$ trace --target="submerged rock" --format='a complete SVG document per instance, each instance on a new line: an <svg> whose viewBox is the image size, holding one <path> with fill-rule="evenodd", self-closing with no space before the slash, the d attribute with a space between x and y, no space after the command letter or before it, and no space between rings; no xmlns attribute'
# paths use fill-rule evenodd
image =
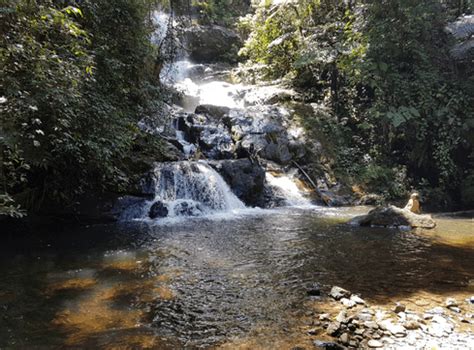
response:
<svg viewBox="0 0 474 350"><path fill-rule="evenodd" d="M353 225L366 226L400 227L422 228L431 229L436 227L436 222L432 219L430 215L421 215L415 214L407 210L392 206L387 207L378 207L372 210L366 215L355 217L349 223Z"/></svg>

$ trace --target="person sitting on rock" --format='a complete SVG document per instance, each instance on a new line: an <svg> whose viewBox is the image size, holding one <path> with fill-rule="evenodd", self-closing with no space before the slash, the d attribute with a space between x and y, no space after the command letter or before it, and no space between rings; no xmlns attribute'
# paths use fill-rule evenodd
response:
<svg viewBox="0 0 474 350"><path fill-rule="evenodd" d="M408 210L416 214L421 214L421 209L419 199L419 194L415 192L413 193L412 193L408 202L404 208L406 210Z"/></svg>

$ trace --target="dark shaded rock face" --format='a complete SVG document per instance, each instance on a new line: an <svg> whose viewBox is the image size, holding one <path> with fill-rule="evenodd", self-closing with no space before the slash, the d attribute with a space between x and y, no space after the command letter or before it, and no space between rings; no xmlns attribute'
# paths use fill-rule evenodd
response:
<svg viewBox="0 0 474 350"><path fill-rule="evenodd" d="M225 160L217 162L210 162L209 165L213 167L224 179L228 184L235 195L247 205L254 206L260 204L264 189L265 179L265 170L258 164L247 159L238 159L236 160Z"/></svg>
<svg viewBox="0 0 474 350"><path fill-rule="evenodd" d="M149 212L149 216L152 220L153 219L161 217L162 218L168 216L169 211L165 204L160 201L156 201L151 207Z"/></svg>
<svg viewBox="0 0 474 350"><path fill-rule="evenodd" d="M349 222L350 224L364 226L372 226L395 227L406 226L414 228L421 228L432 229L437 225L430 215L418 215L413 213L408 210L403 209L393 206L387 207L378 207L372 210L366 215L356 217Z"/></svg>
<svg viewBox="0 0 474 350"><path fill-rule="evenodd" d="M228 61L237 58L237 53L242 43L238 35L232 31L223 27L217 26L193 26L185 30L184 35L184 40L186 48L192 60L199 63L202 62Z"/></svg>

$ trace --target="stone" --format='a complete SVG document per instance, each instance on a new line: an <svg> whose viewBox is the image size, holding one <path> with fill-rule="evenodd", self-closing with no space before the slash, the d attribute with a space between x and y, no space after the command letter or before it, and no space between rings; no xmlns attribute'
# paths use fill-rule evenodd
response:
<svg viewBox="0 0 474 350"><path fill-rule="evenodd" d="M378 329L379 327L377 323L372 321L368 321L364 322L364 327L371 329Z"/></svg>
<svg viewBox="0 0 474 350"><path fill-rule="evenodd" d="M247 205L253 206L260 202L263 194L265 179L265 171L261 165L251 161L248 159L238 159L232 160L211 161L207 163L218 172L225 180L235 195Z"/></svg>
<svg viewBox="0 0 474 350"><path fill-rule="evenodd" d="M163 202L159 201L156 201L151 207L149 211L149 216L151 219L167 217L169 212L168 208Z"/></svg>
<svg viewBox="0 0 474 350"><path fill-rule="evenodd" d="M444 309L441 307L436 307L427 311L426 312L426 313L436 315L444 315L445 313Z"/></svg>
<svg viewBox="0 0 474 350"><path fill-rule="evenodd" d="M384 346L383 343L377 340L376 340L373 339L369 340L367 344L369 348L382 348Z"/></svg>
<svg viewBox="0 0 474 350"><path fill-rule="evenodd" d="M241 44L241 39L236 33L226 28L217 25L205 26L194 25L185 29L183 34L184 38L185 46L192 60L199 63L206 62L210 62L232 60L237 56L237 52Z"/></svg>
<svg viewBox="0 0 474 350"><path fill-rule="evenodd" d="M310 335L318 335L316 334L320 333L320 329L316 328L311 328L313 329L310 329L306 332Z"/></svg>
<svg viewBox="0 0 474 350"><path fill-rule="evenodd" d="M312 283L308 285L306 289L306 294L310 296L320 296L321 294L321 288L319 284L315 283Z"/></svg>
<svg viewBox="0 0 474 350"><path fill-rule="evenodd" d="M349 344L350 337L348 333L343 333L339 338L339 340L342 344L347 345Z"/></svg>
<svg viewBox="0 0 474 350"><path fill-rule="evenodd" d="M459 306L458 302L453 298L447 298L445 302L446 307L448 308L455 307Z"/></svg>
<svg viewBox="0 0 474 350"><path fill-rule="evenodd" d="M329 294L333 299L338 300L342 299L343 298L350 298L351 294L350 292L342 288L337 286L333 286Z"/></svg>
<svg viewBox="0 0 474 350"><path fill-rule="evenodd" d="M399 208L394 206L385 207L381 206L372 210L366 215L356 217L349 221L349 224L360 226L371 226L394 227L404 227L433 229L437 225L430 215L420 215L412 213L408 210Z"/></svg>
<svg viewBox="0 0 474 350"><path fill-rule="evenodd" d="M406 336L406 329L402 325L393 323L392 320L385 320L380 322L379 321L379 326L383 329L389 332L395 336L398 337L402 337Z"/></svg>
<svg viewBox="0 0 474 350"><path fill-rule="evenodd" d="M363 299L358 296L354 294L352 296L351 294L350 300L356 303L356 304L363 305L367 303L363 300Z"/></svg>
<svg viewBox="0 0 474 350"><path fill-rule="evenodd" d="M338 322L333 322L331 323L330 323L326 331L327 334L331 336L332 336L336 335L339 331L341 327L341 324Z"/></svg>
<svg viewBox="0 0 474 350"><path fill-rule="evenodd" d="M358 320L365 321L370 321L374 318L373 317L371 314L367 313L366 313L362 312L364 313L360 313L356 316L360 319Z"/></svg>
<svg viewBox="0 0 474 350"><path fill-rule="evenodd" d="M347 308L352 308L356 306L356 302L347 298L343 298L339 301Z"/></svg>
<svg viewBox="0 0 474 350"><path fill-rule="evenodd" d="M319 320L324 321L330 320L330 314L326 313L321 314L319 316Z"/></svg>
<svg viewBox="0 0 474 350"><path fill-rule="evenodd" d="M195 202L191 200L184 200L175 204L173 208L174 214L177 216L199 216L203 214L203 209L200 205L200 204Z"/></svg>
<svg viewBox="0 0 474 350"><path fill-rule="evenodd" d="M420 328L420 324L416 321L412 320L408 320L402 325L408 330L415 330Z"/></svg>
<svg viewBox="0 0 474 350"><path fill-rule="evenodd" d="M405 312L406 310L406 306L400 303L396 303L396 306L394 307L393 312L397 314L401 312Z"/></svg>
<svg viewBox="0 0 474 350"><path fill-rule="evenodd" d="M460 308L455 306L452 306L448 308L450 310L456 313L461 313L461 309Z"/></svg>
<svg viewBox="0 0 474 350"><path fill-rule="evenodd" d="M336 318L336 321L340 323L347 323L347 313L345 311L341 311L341 313L340 311Z"/></svg>
<svg viewBox="0 0 474 350"><path fill-rule="evenodd" d="M324 341L320 340L316 340L312 342L317 349L332 350L344 350L345 348L337 343Z"/></svg>

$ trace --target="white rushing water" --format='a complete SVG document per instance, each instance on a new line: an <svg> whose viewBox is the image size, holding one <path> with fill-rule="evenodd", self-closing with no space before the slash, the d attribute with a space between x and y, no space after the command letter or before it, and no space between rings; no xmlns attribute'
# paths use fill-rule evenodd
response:
<svg viewBox="0 0 474 350"><path fill-rule="evenodd" d="M272 187L280 194L285 198L287 205L292 206L312 206L311 201L308 197L298 186L293 176L287 174L283 174L274 175L268 172L266 174L266 180L268 184Z"/></svg>
<svg viewBox="0 0 474 350"><path fill-rule="evenodd" d="M156 181L155 188L155 197L153 201L150 201L143 214L143 218L149 217L150 211L156 203L162 207L166 215L160 215L159 218L165 217L170 218L201 216L206 216L221 213L234 212L246 208L243 202L239 200L222 177L210 166L204 162L200 162L182 161L184 162L166 163L158 164L155 170Z"/></svg>

